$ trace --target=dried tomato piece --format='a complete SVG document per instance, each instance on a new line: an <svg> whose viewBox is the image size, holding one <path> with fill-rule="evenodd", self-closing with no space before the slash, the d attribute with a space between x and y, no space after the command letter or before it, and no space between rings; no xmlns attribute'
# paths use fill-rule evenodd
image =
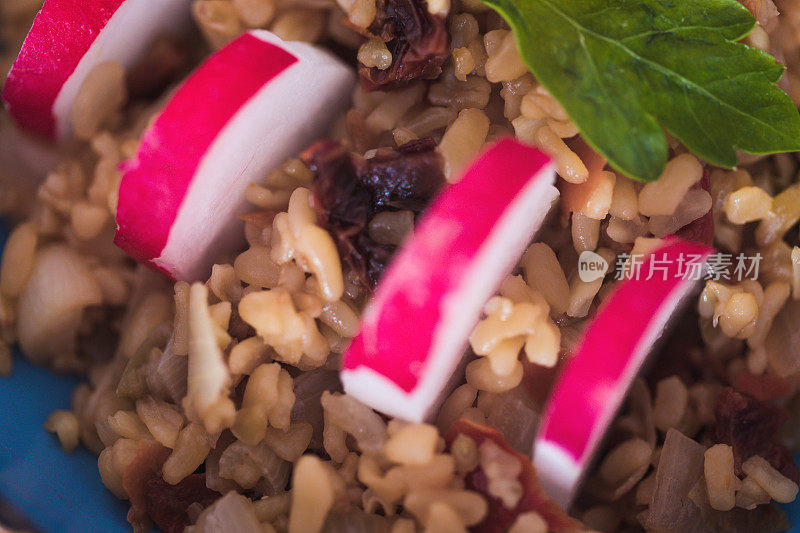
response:
<svg viewBox="0 0 800 533"><path fill-rule="evenodd" d="M137 454L123 474L123 487L130 497L131 507L126 518L138 530L148 530L151 520L163 533L181 533L191 522L186 510L191 504L197 502L206 507L218 498L220 494L207 488L205 482L205 474L192 474L176 485L170 485L161 478L161 469L170 453L169 449L152 440L141 440L138 446Z"/></svg>
<svg viewBox="0 0 800 533"><path fill-rule="evenodd" d="M128 521L135 526L141 526L149 523L147 507L146 487L148 480L159 475L164 462L170 454L170 450L155 441L143 440L139 442L136 456L123 473L122 485L129 496L131 505L127 517Z"/></svg>
<svg viewBox="0 0 800 533"><path fill-rule="evenodd" d="M198 503L205 508L209 506L222 495L206 487L205 474L191 474L175 485L171 485L159 477L152 477L147 484L147 512L157 527L164 533L181 533L191 522L187 509L192 503Z"/></svg>
<svg viewBox="0 0 800 533"><path fill-rule="evenodd" d="M379 212L390 210L411 210L417 215L427 206L433 196L445 183L441 158L434 150L436 144L430 139L421 139L407 144L395 150L381 149L371 159L366 159L342 146L328 141L321 141L311 146L303 155L304 160L315 173L313 188L314 206L322 223L333 235L340 253L365 288L374 288L397 247L378 243L369 236L368 227L370 221Z"/></svg>
<svg viewBox="0 0 800 533"><path fill-rule="evenodd" d="M539 484L537 475L532 463L528 457L512 449L498 431L491 427L474 422L462 417L451 426L445 437L448 448L459 434L471 437L479 446L485 440L491 440L505 452L517 458L523 467L518 478L525 492L513 509L506 508L501 501L489 494L487 477L480 467L465 476L465 488L481 493L489 502L489 512L483 522L471 528L474 533L500 533L508 530L514 523L519 515L531 511L537 512L548 524L548 530L555 532L581 530L581 524L569 516L547 496Z"/></svg>
<svg viewBox="0 0 800 533"><path fill-rule="evenodd" d="M736 472L740 475L742 462L754 455L759 455L765 459L783 475L797 483L800 476L800 472L789 451L779 440L779 430L789 416L787 411L771 404L760 401L748 395L727 388L719 393L715 409L716 421L716 442L732 445Z"/></svg>
<svg viewBox="0 0 800 533"><path fill-rule="evenodd" d="M384 70L359 64L359 73L365 90L385 89L396 88L417 79L436 79L442 71L441 67L449 54L449 34L444 16L429 14L425 0L378 0L376 18L363 34L368 37L378 38L384 41L392 55L392 65Z"/></svg>

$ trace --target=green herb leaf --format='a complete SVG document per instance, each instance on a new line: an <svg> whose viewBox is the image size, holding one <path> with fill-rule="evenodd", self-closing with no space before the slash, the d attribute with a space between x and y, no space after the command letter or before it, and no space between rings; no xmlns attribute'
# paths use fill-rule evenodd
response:
<svg viewBox="0 0 800 533"><path fill-rule="evenodd" d="M785 70L770 55L736 41L750 33L756 21L736 0L483 0L502 15L514 30L523 59L541 84L559 101L587 141L622 173L645 182L657 179L666 164L668 148L663 130L667 130L700 157L716 165L732 169L737 163L735 149L757 154L800 150L800 115L788 96L775 85Z"/></svg>

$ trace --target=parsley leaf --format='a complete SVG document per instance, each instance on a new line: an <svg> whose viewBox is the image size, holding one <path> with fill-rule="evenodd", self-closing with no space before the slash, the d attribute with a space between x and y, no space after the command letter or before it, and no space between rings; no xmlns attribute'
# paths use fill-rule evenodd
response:
<svg viewBox="0 0 800 533"><path fill-rule="evenodd" d="M668 154L665 129L706 162L732 169L737 163L736 149L755 154L800 151L800 115L788 96L775 85L785 69L770 55L737 41L753 30L755 18L736 0L483 0L503 16L515 32L522 57L540 83L558 100L588 142L622 173L642 181L656 180L665 166Z"/></svg>

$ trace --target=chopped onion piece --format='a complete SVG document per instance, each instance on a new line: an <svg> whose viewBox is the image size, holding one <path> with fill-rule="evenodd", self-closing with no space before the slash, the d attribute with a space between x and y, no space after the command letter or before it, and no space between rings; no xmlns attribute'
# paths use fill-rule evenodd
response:
<svg viewBox="0 0 800 533"><path fill-rule="evenodd" d="M321 397L321 403L328 417L329 423L334 424L353 436L362 452L375 453L380 453L387 438L386 425L381 417L371 409L353 397L345 394L332 394L325 391Z"/></svg>
<svg viewBox="0 0 800 533"><path fill-rule="evenodd" d="M18 307L17 334L22 351L36 364L44 364L59 354L69 353L75 350L76 339L85 308L103 303L102 290L93 275L85 257L64 245L55 245L38 251L29 280L20 297Z"/></svg>
<svg viewBox="0 0 800 533"><path fill-rule="evenodd" d="M193 533L262 533L263 530L256 516L252 502L246 497L235 492L229 492L201 513L193 529Z"/></svg>
<svg viewBox="0 0 800 533"><path fill-rule="evenodd" d="M645 526L652 529L687 533L705 531L700 510L689 497L689 493L703 474L705 448L701 445L674 429L669 429L660 456L658 468L656 472L656 484L647 514Z"/></svg>

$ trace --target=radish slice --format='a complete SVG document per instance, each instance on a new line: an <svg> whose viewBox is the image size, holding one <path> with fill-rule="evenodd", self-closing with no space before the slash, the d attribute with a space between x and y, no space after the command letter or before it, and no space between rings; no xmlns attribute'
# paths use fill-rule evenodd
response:
<svg viewBox="0 0 800 533"><path fill-rule="evenodd" d="M64 140L72 135L71 120L72 107L84 80L94 67L103 62L114 61L126 68L132 66L158 34L176 30L189 21L189 0L47 0L36 17L8 76L2 96L11 115L19 125L51 140Z"/></svg>
<svg viewBox="0 0 800 533"><path fill-rule="evenodd" d="M534 447L534 464L549 495L564 508L568 507L598 445L644 361L668 325L671 318L692 294L692 290L703 273L692 270L702 268L712 249L704 245L671 238L641 261L638 275L622 281L597 312L557 382L546 409Z"/></svg>
<svg viewBox="0 0 800 533"><path fill-rule="evenodd" d="M119 194L115 243L136 259L168 274L174 279L192 281L206 278L214 261L224 253L233 252L242 241L241 224L235 216L246 209L245 191L248 185L263 180L267 172L323 134L338 112L346 106L355 83L355 75L349 67L329 54L305 43L288 43L263 30L257 30L243 35L208 59L179 89L144 135L137 155L125 166Z"/></svg>
<svg viewBox="0 0 800 533"><path fill-rule="evenodd" d="M558 193L554 185L554 168L547 155L512 140L503 140L484 152L466 171L460 180L443 191L428 210L379 283L374 300L365 312L360 331L345 354L341 376L346 392L384 413L411 421L422 421L433 410L462 358L469 334L479 319L482 307L516 263L535 232L539 229Z"/></svg>

